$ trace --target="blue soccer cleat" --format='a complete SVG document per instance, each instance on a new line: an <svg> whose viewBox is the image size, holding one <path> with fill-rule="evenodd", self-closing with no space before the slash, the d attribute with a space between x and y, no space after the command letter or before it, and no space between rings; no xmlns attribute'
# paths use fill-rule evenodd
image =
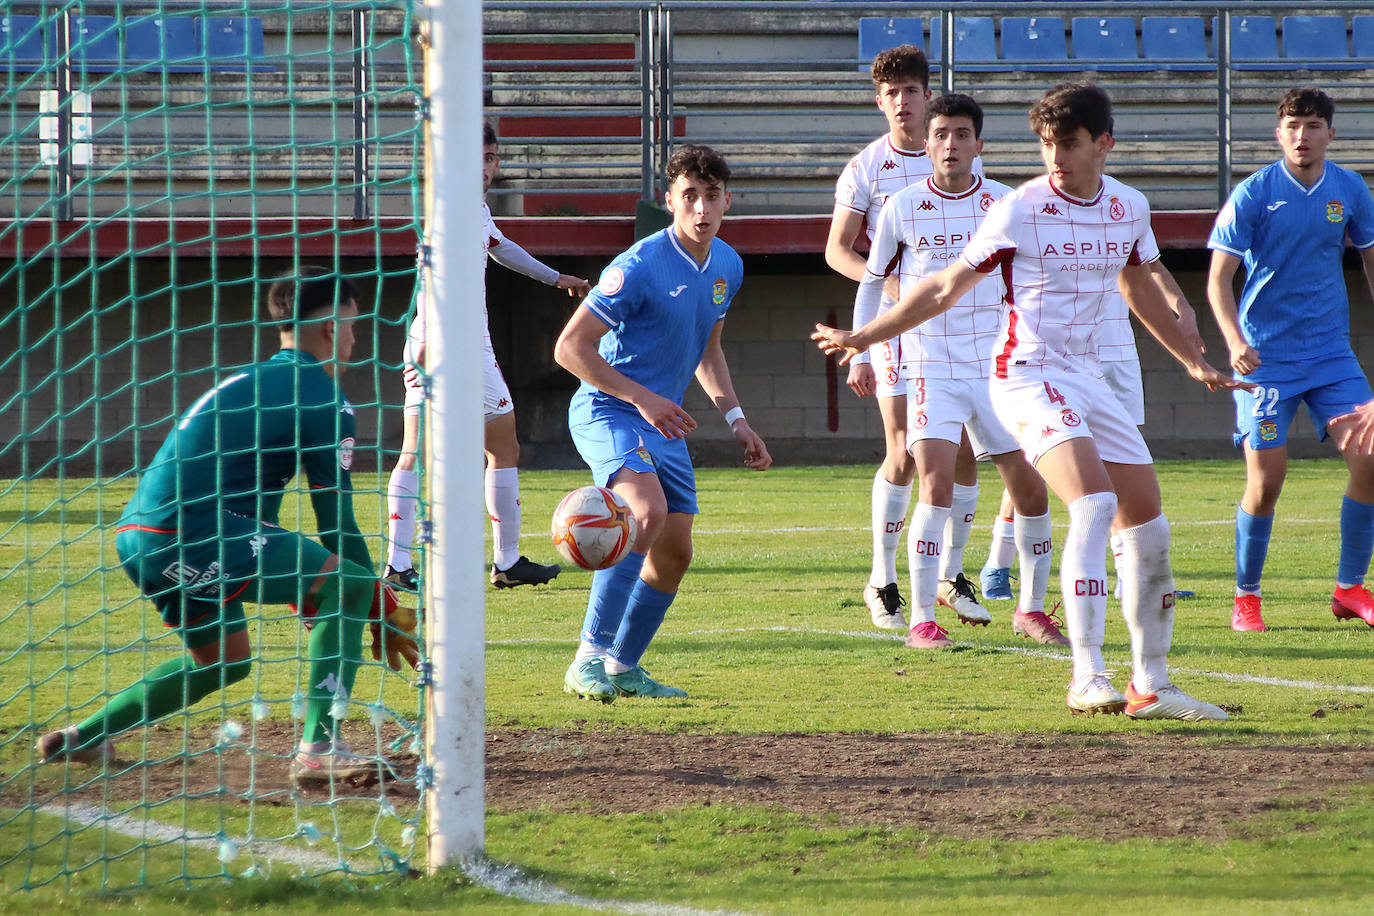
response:
<svg viewBox="0 0 1374 916"><path fill-rule="evenodd" d="M984 598L994 600L1010 600L1014 597L1010 584L1011 576L1009 568L1000 568L984 567L980 573L980 581Z"/></svg>

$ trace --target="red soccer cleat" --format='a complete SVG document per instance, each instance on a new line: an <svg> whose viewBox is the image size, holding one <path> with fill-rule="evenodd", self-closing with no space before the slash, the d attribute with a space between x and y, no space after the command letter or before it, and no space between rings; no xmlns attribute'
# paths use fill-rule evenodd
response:
<svg viewBox="0 0 1374 916"><path fill-rule="evenodd" d="M919 649L938 649L952 646L953 642L948 637L948 631L932 621L919 622L911 628L905 640L905 645L910 648Z"/></svg>
<svg viewBox="0 0 1374 916"><path fill-rule="evenodd" d="M1267 629L1261 616L1261 599L1259 595L1243 595L1235 597L1231 628L1237 632L1254 631L1263 631Z"/></svg>
<svg viewBox="0 0 1374 916"><path fill-rule="evenodd" d="M1365 586L1357 584L1346 588L1338 588L1333 591L1331 606L1333 615L1338 619L1361 619L1369 626L1374 627L1374 597Z"/></svg>

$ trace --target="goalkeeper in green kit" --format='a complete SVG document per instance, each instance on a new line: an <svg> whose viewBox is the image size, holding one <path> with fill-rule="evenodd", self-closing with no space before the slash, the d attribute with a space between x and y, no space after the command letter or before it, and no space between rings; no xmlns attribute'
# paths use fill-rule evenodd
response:
<svg viewBox="0 0 1374 916"><path fill-rule="evenodd" d="M184 709L250 673L252 660L244 603L291 604L310 628L306 712L299 748L289 767L297 785L383 775L381 760L352 754L340 739L330 708L351 691L359 663L364 628L371 624L374 655L398 670L402 657L413 666L418 662L414 611L397 606L392 592L379 581L353 513L350 475L356 430L353 409L334 382L352 353L359 297L350 282L318 268L306 267L273 283L268 294L268 312L281 331L281 350L271 359L235 370L183 412L144 474L117 526L116 547L125 571L182 639L188 653L157 666L83 722L43 735L36 747L43 759L96 763L113 756L112 736ZM299 468L307 478L321 542L276 525L284 492Z"/></svg>

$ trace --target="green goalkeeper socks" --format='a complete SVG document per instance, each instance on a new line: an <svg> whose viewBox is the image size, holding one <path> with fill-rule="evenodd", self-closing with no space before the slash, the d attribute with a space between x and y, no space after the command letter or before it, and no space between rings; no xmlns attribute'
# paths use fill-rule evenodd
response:
<svg viewBox="0 0 1374 916"><path fill-rule="evenodd" d="M183 656L165 662L148 672L143 679L117 694L98 712L78 725L82 747L90 746L139 725L147 724L189 707L224 686L242 680L251 671L251 660L200 667L189 657Z"/></svg>
<svg viewBox="0 0 1374 916"><path fill-rule="evenodd" d="M333 741L337 726L331 709L336 699L346 699L351 693L361 659L362 636L371 604L375 578L343 575L328 582L321 592L318 611L309 641L310 678L301 742ZM344 580L342 589L338 579Z"/></svg>

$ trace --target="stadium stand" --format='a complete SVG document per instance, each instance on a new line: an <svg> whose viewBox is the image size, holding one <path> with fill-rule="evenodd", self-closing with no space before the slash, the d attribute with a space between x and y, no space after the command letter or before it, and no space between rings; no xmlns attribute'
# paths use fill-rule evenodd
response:
<svg viewBox="0 0 1374 916"><path fill-rule="evenodd" d="M1199 71L1214 70L1215 63L1208 55L1205 25L1201 17L1187 16L1144 16L1141 20L1141 42L1144 56L1152 66L1166 70L1181 71Z"/></svg>
<svg viewBox="0 0 1374 916"><path fill-rule="evenodd" d="M1002 60L1023 69L1041 71L1080 70L1080 64L1068 62L1063 19L1059 17L1004 17L1001 21Z"/></svg>
<svg viewBox="0 0 1374 916"><path fill-rule="evenodd" d="M1281 25L1284 57L1308 69L1357 69L1361 66L1349 61L1347 27L1343 16L1315 16L1295 15L1284 17Z"/></svg>
<svg viewBox="0 0 1374 916"><path fill-rule="evenodd" d="M995 21L990 17L972 16L956 16L954 20L954 53L955 69L970 72L1004 72L1013 69L1010 65L1001 62L997 54ZM942 61L941 45L943 32L942 20L937 17L931 19L930 36L930 57L936 70Z"/></svg>
<svg viewBox="0 0 1374 916"><path fill-rule="evenodd" d="M1273 16L1233 16L1231 20L1230 39L1230 52L1233 68L1241 70L1268 70L1287 69L1291 63L1280 59L1278 51L1276 24ZM1219 27L1217 20L1213 19L1212 26L1214 35Z"/></svg>
<svg viewBox="0 0 1374 916"><path fill-rule="evenodd" d="M1149 70L1154 64L1141 61L1137 41L1136 22L1132 17L1074 17L1071 26L1073 59L1082 65L1097 70Z"/></svg>
<svg viewBox="0 0 1374 916"><path fill-rule="evenodd" d="M873 57L883 50L905 44L910 44L925 49L925 30L923 22L920 18L889 18L861 17L859 21L858 31L859 37L859 58L861 68L866 67Z"/></svg>

